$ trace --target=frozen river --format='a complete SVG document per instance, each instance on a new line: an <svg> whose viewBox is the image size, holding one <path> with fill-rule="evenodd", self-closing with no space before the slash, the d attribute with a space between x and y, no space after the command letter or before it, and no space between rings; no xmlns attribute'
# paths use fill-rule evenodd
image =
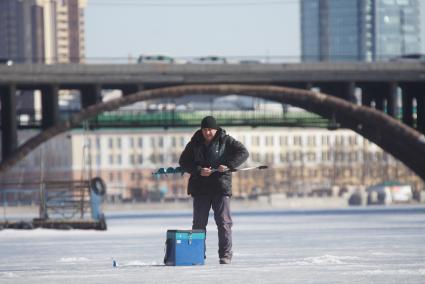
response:
<svg viewBox="0 0 425 284"><path fill-rule="evenodd" d="M116 213L108 215L108 230L103 232L78 230L66 231L39 229L30 231L8 230L0 231L0 283L171 283L386 283L425 283L425 207L389 207L328 210L234 211L234 257L232 265L219 265L217 253L217 233L213 218L208 225L207 257L205 266L183 267L167 267L162 265L166 229L190 229L191 211L160 212ZM119 263L117 268L112 267L112 257Z"/></svg>

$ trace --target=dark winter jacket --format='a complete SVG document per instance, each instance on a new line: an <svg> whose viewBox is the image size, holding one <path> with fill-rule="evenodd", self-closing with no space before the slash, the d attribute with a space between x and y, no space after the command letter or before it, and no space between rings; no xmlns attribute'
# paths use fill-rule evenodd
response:
<svg viewBox="0 0 425 284"><path fill-rule="evenodd" d="M232 179L231 172L215 172L207 177L200 176L201 168L207 167L216 168L220 165L224 165L231 169L236 168L246 161L249 155L247 150L243 144L226 134L225 130L220 128L213 139L208 146L205 145L202 131L198 130L193 136L191 140L186 146L179 159L179 163L183 170L190 174L188 186L188 194L193 196L204 195L213 195L218 194L232 196Z"/></svg>

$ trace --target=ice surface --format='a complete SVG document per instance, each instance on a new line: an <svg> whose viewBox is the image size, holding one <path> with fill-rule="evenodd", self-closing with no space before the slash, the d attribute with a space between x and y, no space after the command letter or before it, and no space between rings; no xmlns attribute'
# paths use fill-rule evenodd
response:
<svg viewBox="0 0 425 284"><path fill-rule="evenodd" d="M234 225L234 257L232 265L219 265L217 251L217 231L212 217L209 221L207 240L207 257L205 266L168 267L162 265L164 254L166 229L189 229L191 224L191 211L182 211L157 213L153 212L119 213L109 214L107 231L74 230L68 231L42 229L30 230L0 230L0 283L73 283L273 283L424 283L425 269L425 207L404 207L387 210L366 208L354 210L275 211L257 212L253 211L235 212L233 217ZM112 267L113 258L119 266Z"/></svg>

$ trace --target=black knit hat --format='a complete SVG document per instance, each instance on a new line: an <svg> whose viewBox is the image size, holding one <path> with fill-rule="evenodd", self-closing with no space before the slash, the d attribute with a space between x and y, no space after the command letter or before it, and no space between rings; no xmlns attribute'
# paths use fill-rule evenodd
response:
<svg viewBox="0 0 425 284"><path fill-rule="evenodd" d="M219 128L217 124L216 119L212 116L207 116L203 118L201 124L201 128L206 128L217 129Z"/></svg>

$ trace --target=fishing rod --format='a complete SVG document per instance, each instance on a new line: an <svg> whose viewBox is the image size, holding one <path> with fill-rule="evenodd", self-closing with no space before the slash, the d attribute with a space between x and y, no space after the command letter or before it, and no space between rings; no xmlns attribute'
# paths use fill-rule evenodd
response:
<svg viewBox="0 0 425 284"><path fill-rule="evenodd" d="M237 169L239 168L231 169L229 168L224 171L227 172L225 171L231 172L235 172L251 170L257 169L261 170L266 169L269 167L266 165L260 165L262 166L250 167L241 168ZM217 172L220 170L216 169L212 169L212 172Z"/></svg>
<svg viewBox="0 0 425 284"><path fill-rule="evenodd" d="M160 175L175 174L179 174L183 175L184 174L184 170L180 167L170 167L166 168L160 168L155 172L151 174L156 176ZM260 170L268 169L268 165L261 165L261 166L238 168L231 169L231 168L226 169L224 172L235 172L251 170L257 169ZM210 170L213 172L218 172L219 170L215 168Z"/></svg>

